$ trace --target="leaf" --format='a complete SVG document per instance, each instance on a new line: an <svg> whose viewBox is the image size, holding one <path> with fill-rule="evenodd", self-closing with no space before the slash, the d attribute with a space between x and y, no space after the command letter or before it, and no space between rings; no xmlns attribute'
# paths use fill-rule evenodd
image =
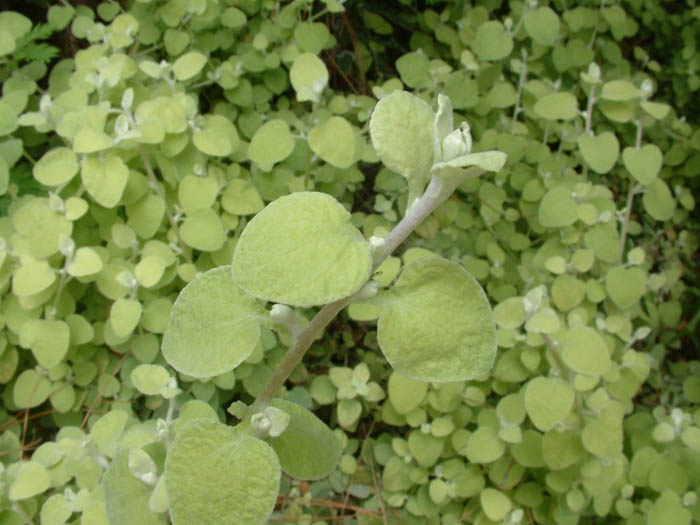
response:
<svg viewBox="0 0 700 525"><path fill-rule="evenodd" d="M354 163L356 155L355 150L355 137L353 129L349 122L342 117L338 116L333 116L322 124L316 125L309 131L308 140L309 148L326 162L338 168L344 169L349 167Z"/></svg>
<svg viewBox="0 0 700 525"><path fill-rule="evenodd" d="M35 407L43 403L49 396L51 388L51 384L48 379L39 375L34 369L28 369L21 373L15 382L13 389L13 400L15 405L20 409L31 408Z"/></svg>
<svg viewBox="0 0 700 525"><path fill-rule="evenodd" d="M184 243L193 248L198 250L211 252L219 250L223 245L226 239L223 225L219 216L212 208L203 208L195 211L186 217L180 228L180 235Z"/></svg>
<svg viewBox="0 0 700 525"><path fill-rule="evenodd" d="M264 525L274 508L278 492L281 473L280 464L272 448L264 442L231 427L209 420L198 419L190 423L179 431L168 452L165 464L166 487L173 525L240 525Z"/></svg>
<svg viewBox="0 0 700 525"><path fill-rule="evenodd" d="M152 488L133 475L128 465L129 451L124 449L113 459L103 478L104 497L106 510L110 525L131 525L135 524L152 525L166 524L166 520L164 514L155 514L149 510L149 504Z"/></svg>
<svg viewBox="0 0 700 525"><path fill-rule="evenodd" d="M560 24L559 18L555 12L547 6L530 9L524 14L524 23L525 29L529 36L537 43L546 46L552 46L558 39Z"/></svg>
<svg viewBox="0 0 700 525"><path fill-rule="evenodd" d="M535 103L533 110L541 117L550 120L570 120L576 117L579 113L577 99L573 94L566 92L556 92L544 96Z"/></svg>
<svg viewBox="0 0 700 525"><path fill-rule="evenodd" d="M430 75L430 62L426 54L420 50L402 55L396 62L396 68L403 82L409 87L415 89L423 89L428 87L432 82Z"/></svg>
<svg viewBox="0 0 700 525"><path fill-rule="evenodd" d="M399 414L407 414L419 406L424 400L428 390L428 385L426 382L413 379L393 370L388 382L388 396L392 405Z"/></svg>
<svg viewBox="0 0 700 525"><path fill-rule="evenodd" d="M408 448L411 454L419 465L426 468L432 467L440 457L444 450L445 443L444 439L437 438L430 434L426 434L419 430L413 430L410 434L408 440Z"/></svg>
<svg viewBox="0 0 700 525"><path fill-rule="evenodd" d="M192 141L196 148L206 155L225 157L236 151L241 143L236 129L230 120L220 115L207 115L204 126L193 133Z"/></svg>
<svg viewBox="0 0 700 525"><path fill-rule="evenodd" d="M506 31L502 23L498 21L487 21L479 26L476 35L473 48L479 59L489 61L495 61L503 59L509 55L513 48L513 41Z"/></svg>
<svg viewBox="0 0 700 525"><path fill-rule="evenodd" d="M605 374L611 366L610 354L607 345L601 335L595 329L585 326L576 326L569 329L564 339L561 354L562 359L568 367L577 373L592 376L599 376Z"/></svg>
<svg viewBox="0 0 700 525"><path fill-rule="evenodd" d="M659 147L654 144L647 144L639 149L632 147L626 147L623 151L622 156L624 165L637 182L646 186L655 180L663 164L663 156Z"/></svg>
<svg viewBox="0 0 700 525"><path fill-rule="evenodd" d="M331 36L325 24L318 22L300 22L296 24L294 31L294 38L300 50L306 52L312 53L315 55L319 54L326 46Z"/></svg>
<svg viewBox="0 0 700 525"><path fill-rule="evenodd" d="M20 339L23 346L31 348L33 354L40 365L47 369L55 368L63 359L68 351L70 340L70 330L69 326L65 321L57 320L53 320L33 319L23 324L20 334Z"/></svg>
<svg viewBox="0 0 700 525"><path fill-rule="evenodd" d="M291 416L288 426L280 436L269 440L271 446L277 454L282 470L296 479L315 480L328 476L337 465L342 452L340 441L330 428L311 412L295 403L279 399L273 399L270 404L275 407L282 410Z"/></svg>
<svg viewBox="0 0 700 525"><path fill-rule="evenodd" d="M378 101L370 120L370 131L372 143L381 161L390 169L405 177L409 181L410 198L420 197L430 177L430 169L433 163L434 111L424 100L404 91L396 91Z"/></svg>
<svg viewBox="0 0 700 525"><path fill-rule="evenodd" d="M38 261L31 259L25 259L19 267L15 271L13 275L12 286L13 293L19 297L35 295L45 290L52 285L56 278L56 274L46 261Z"/></svg>
<svg viewBox="0 0 700 525"><path fill-rule="evenodd" d="M465 451L465 455L470 462L482 464L491 463L499 459L505 453L505 445L498 437L494 429L488 426L480 426L468 439Z"/></svg>
<svg viewBox="0 0 700 525"><path fill-rule="evenodd" d="M222 194L221 199L221 206L228 212L235 215L249 215L256 214L264 208L264 203L258 191L254 185L247 181L242 179L233 179L228 184Z"/></svg>
<svg viewBox="0 0 700 525"><path fill-rule="evenodd" d="M143 308L140 302L135 299L119 298L113 304L111 308L109 321L113 331L119 337L127 337L131 334L138 324L141 318Z"/></svg>
<svg viewBox="0 0 700 525"><path fill-rule="evenodd" d="M169 373L162 365L142 364L132 370L131 377L132 382L136 388L140 392L145 395L159 395L163 387L167 385L170 379Z"/></svg>
<svg viewBox="0 0 700 525"><path fill-rule="evenodd" d="M645 211L654 219L660 221L666 221L672 218L676 208L676 202L668 186L663 180L656 178L651 183L646 186L642 199Z"/></svg>
<svg viewBox="0 0 700 525"><path fill-rule="evenodd" d="M97 203L106 208L113 208L118 204L126 187L129 175L128 168L122 159L116 155L108 155L103 158L95 158L91 157L87 158L83 161L81 172L82 181L87 191L90 195Z"/></svg>
<svg viewBox="0 0 700 525"><path fill-rule="evenodd" d="M76 134L73 140L73 149L74 153L87 154L109 149L115 141L102 131L87 127L82 127Z"/></svg>
<svg viewBox="0 0 700 525"><path fill-rule="evenodd" d="M173 73L177 81L182 81L189 80L198 74L206 64L208 60L207 56L197 51L191 51L178 58L173 65Z"/></svg>
<svg viewBox="0 0 700 525"><path fill-rule="evenodd" d="M294 61L290 69L290 81L296 93L297 99L300 102L307 101L318 102L323 91L327 85L329 77L327 68L322 60L312 53L301 53Z"/></svg>
<svg viewBox="0 0 700 525"><path fill-rule="evenodd" d="M18 501L30 498L47 490L51 485L51 479L45 467L36 461L24 461L19 464L14 480L9 488L8 496L11 501Z"/></svg>
<svg viewBox="0 0 700 525"><path fill-rule="evenodd" d="M625 101L637 99L642 97L642 92L632 83L626 80L613 80L604 83L602 87L600 96L602 99L616 101Z"/></svg>
<svg viewBox="0 0 700 525"><path fill-rule="evenodd" d="M232 370L242 362L253 352L260 338L260 322L268 316L259 301L249 296L236 286L231 279L231 266L223 266L199 275L184 287L173 306L167 329L163 337L162 348L163 355L170 365L182 373L199 378L215 376Z"/></svg>
<svg viewBox="0 0 700 525"><path fill-rule="evenodd" d="M303 307L329 303L355 293L368 280L372 262L369 244L350 221L350 213L331 196L316 192L297 192L280 198L269 204L248 223L237 243L233 258L233 280L246 292L263 300Z"/></svg>
<svg viewBox="0 0 700 525"><path fill-rule="evenodd" d="M525 389L525 405L528 416L537 429L544 432L553 428L569 414L574 402L574 392L570 385L561 379L544 377L537 377L529 381Z"/></svg>
<svg viewBox="0 0 700 525"><path fill-rule="evenodd" d="M295 146L295 141L286 122L279 119L274 119L267 122L256 131L248 148L248 155L249 159L257 164L265 171L269 171L273 165L287 158L292 152Z"/></svg>
<svg viewBox="0 0 700 525"><path fill-rule="evenodd" d="M97 251L89 247L79 247L76 251L67 269L69 275L76 277L83 277L96 274L100 272L104 266L104 263Z"/></svg>
<svg viewBox="0 0 700 525"><path fill-rule="evenodd" d="M493 365L496 353L495 326L488 300L477 281L460 265L438 257L424 257L405 266L400 276L384 302L378 323L377 337L381 350L393 368L406 376L425 381L442 382L473 379L487 373Z"/></svg>
<svg viewBox="0 0 700 525"><path fill-rule="evenodd" d="M637 304L645 291L647 278L646 272L642 269L637 267L625 268L622 266L616 266L607 271L605 282L606 292L619 308L625 309Z"/></svg>
<svg viewBox="0 0 700 525"><path fill-rule="evenodd" d="M69 149L64 147L58 147L50 150L42 156L33 167L33 176L41 183L48 186L59 186L71 180L78 171L79 167L78 159L75 153Z"/></svg>
<svg viewBox="0 0 700 525"><path fill-rule="evenodd" d="M499 490L492 488L486 488L480 492L480 502L486 516L491 520L495 522L501 522L511 510L512 504L508 496Z"/></svg>
<svg viewBox="0 0 700 525"><path fill-rule="evenodd" d="M95 449L101 454L114 458L119 451L120 446L119 439L126 426L129 416L127 412L123 410L115 409L99 418L93 425L90 431L90 440Z"/></svg>
<svg viewBox="0 0 700 525"><path fill-rule="evenodd" d="M619 155L619 143L616 136L613 133L606 131L597 136L583 135L579 136L577 141L579 149L585 160L592 169L598 173L604 174L611 170L615 164Z"/></svg>
<svg viewBox="0 0 700 525"><path fill-rule="evenodd" d="M179 182L178 189L178 199L186 215L188 215L200 209L206 208L210 208L216 199L219 188L217 180L213 177L201 177L193 175L188 175Z"/></svg>

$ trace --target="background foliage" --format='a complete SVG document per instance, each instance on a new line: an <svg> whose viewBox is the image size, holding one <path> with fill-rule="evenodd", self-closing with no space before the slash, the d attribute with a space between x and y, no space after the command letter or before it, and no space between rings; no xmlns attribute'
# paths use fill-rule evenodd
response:
<svg viewBox="0 0 700 525"><path fill-rule="evenodd" d="M232 422L227 406L256 396L284 349L277 334L264 328L260 345L236 371L198 380L171 369L159 351L176 294L200 272L230 263L236 240L248 220L274 198L309 188L335 196L353 213L353 223L367 236L385 234L406 210L407 189L403 178L381 166L368 139L368 120L378 97L406 88L434 105L439 92L451 96L459 120L469 120L477 150L499 149L508 153L508 165L496 175L470 181L422 225L403 252L385 262L376 279L388 288L403 265L434 252L464 265L487 290L498 326L499 353L494 370L475 381L427 385L392 372L376 346L376 305L356 304L314 346L288 386L287 399L312 410L332 425L344 448L338 467L327 479L311 482L284 478L272 522L425 523L687 523L700 522L700 363L698 359L698 217L695 204L700 166L697 95L700 9L691 1L411 2L224 0L139 0L131 2L7 3L0 15L0 285L1 467L0 521L4 523L167 523L162 473L169 442L185 422L199 417Z"/></svg>

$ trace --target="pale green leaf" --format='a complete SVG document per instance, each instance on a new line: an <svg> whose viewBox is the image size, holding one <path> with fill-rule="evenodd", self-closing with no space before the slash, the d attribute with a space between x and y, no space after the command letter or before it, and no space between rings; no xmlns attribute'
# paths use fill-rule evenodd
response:
<svg viewBox="0 0 700 525"><path fill-rule="evenodd" d="M655 180L663 164L663 156L659 147L654 144L648 144L638 149L631 147L627 147L623 150L622 157L624 165L637 182L643 185L648 185Z"/></svg>
<svg viewBox="0 0 700 525"><path fill-rule="evenodd" d="M377 336L380 347L393 368L405 375L419 380L441 382L473 379L487 373L493 365L496 353L495 326L488 300L478 283L462 266L438 257L425 257L405 266L397 282L388 295L379 318Z"/></svg>
<svg viewBox="0 0 700 525"><path fill-rule="evenodd" d="M149 395L156 395L160 394L162 388L168 384L170 376L165 368L159 365L145 364L141 364L132 370L131 375L131 379L134 385L142 394Z"/></svg>
<svg viewBox="0 0 700 525"><path fill-rule="evenodd" d="M297 99L300 102L307 101L318 102L323 91L328 83L329 75L326 67L322 60L312 53L301 53L294 61L290 70L290 81L296 93Z"/></svg>
<svg viewBox="0 0 700 525"><path fill-rule="evenodd" d="M536 377L527 384L525 391L525 406L530 419L538 430L545 431L552 429L568 415L574 403L574 391L568 383L559 378Z"/></svg>
<svg viewBox="0 0 700 525"><path fill-rule="evenodd" d="M275 119L267 122L256 131L248 148L248 156L250 160L261 166L265 171L269 171L273 165L283 160L289 156L293 150L295 145L295 141L291 134L288 124L284 121L279 119Z"/></svg>
<svg viewBox="0 0 700 525"><path fill-rule="evenodd" d="M585 326L575 326L568 331L564 339L561 356L566 365L574 371L580 374L595 376L603 375L611 366L610 353L604 340L600 334L592 328Z"/></svg>
<svg viewBox="0 0 700 525"><path fill-rule="evenodd" d="M41 493L48 489L51 484L51 479L45 467L36 461L29 461L27 462L21 462L16 472L15 478L9 488L8 496L11 501L17 501L26 499Z"/></svg>
<svg viewBox="0 0 700 525"><path fill-rule="evenodd" d="M74 152L67 148L63 147L59 147L50 150L41 157L33 167L33 176L41 183L48 186L58 186L67 182L78 172L79 166L78 158Z"/></svg>
<svg viewBox="0 0 700 525"><path fill-rule="evenodd" d="M597 173L604 174L610 171L617 161L619 154L619 143L616 136L612 133L607 131L596 136L586 135L586 134L579 136L577 143L580 151L588 165Z"/></svg>
<svg viewBox="0 0 700 525"><path fill-rule="evenodd" d="M341 116L333 116L324 123L314 126L309 132L308 138L309 146L313 152L317 154L324 161L338 168L347 168L351 166L355 160L356 156L355 147L355 137L353 129L349 122Z"/></svg>
<svg viewBox="0 0 700 525"><path fill-rule="evenodd" d="M88 193L97 203L104 207L109 208L115 207L119 202L126 187L129 176L129 172L128 168L122 159L116 155L108 155L103 158L91 157L85 159L82 164L81 175L83 183Z"/></svg>
<svg viewBox="0 0 700 525"><path fill-rule="evenodd" d="M197 51L191 51L178 58L173 65L173 72L176 80L181 81L189 80L199 73L207 63L207 56Z"/></svg>
<svg viewBox="0 0 700 525"><path fill-rule="evenodd" d="M228 426L209 420L197 419L181 429L170 447L165 465L166 487L173 525L261 525L265 524L274 507L278 492L281 473L279 461L273 449L264 442Z"/></svg>
<svg viewBox="0 0 700 525"><path fill-rule="evenodd" d="M172 309L168 326L163 338L162 349L164 358L178 371L194 377L208 377L224 373L236 367L252 353L260 338L260 321L266 313L260 303L240 290L231 279L230 266L216 268L196 277L181 292Z"/></svg>
<svg viewBox="0 0 700 525"><path fill-rule="evenodd" d="M269 440L272 447L277 454L282 470L297 479L319 479L328 475L337 466L342 450L340 442L330 428L311 412L295 403L279 399L271 401L272 406L282 410L291 416L288 426L280 436Z"/></svg>
<svg viewBox="0 0 700 525"><path fill-rule="evenodd" d="M372 261L369 244L351 222L349 212L331 196L316 192L298 192L280 198L272 202L249 222L237 243L233 259L233 279L243 290L260 299L297 306L309 306L329 303L354 293L368 280Z"/></svg>

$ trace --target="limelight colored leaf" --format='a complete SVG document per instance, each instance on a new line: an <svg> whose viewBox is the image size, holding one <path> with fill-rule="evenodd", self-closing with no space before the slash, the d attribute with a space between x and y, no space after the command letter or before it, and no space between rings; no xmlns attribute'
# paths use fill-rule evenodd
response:
<svg viewBox="0 0 700 525"><path fill-rule="evenodd" d="M525 391L525 405L528 415L537 429L545 431L552 429L568 415L574 403L574 391L568 383L559 378L537 377L529 381Z"/></svg>
<svg viewBox="0 0 700 525"><path fill-rule="evenodd" d="M406 376L425 381L444 382L472 379L487 373L493 365L496 353L495 325L488 300L478 283L462 266L438 257L426 257L413 262L405 267L386 300L379 318L377 336L380 348L392 366Z"/></svg>
<svg viewBox="0 0 700 525"><path fill-rule="evenodd" d="M287 158L293 151L295 144L288 125L285 121L279 119L275 119L267 122L256 131L248 148L248 156L250 160L261 166L265 171L269 171L273 165Z"/></svg>
<svg viewBox="0 0 700 525"><path fill-rule="evenodd" d="M263 300L298 306L309 306L329 303L354 293L368 280L372 260L369 244L350 221L350 213L331 196L316 192L298 192L280 198L272 202L249 222L237 243L233 259L233 280L246 292Z"/></svg>
<svg viewBox="0 0 700 525"><path fill-rule="evenodd" d="M173 525L262 525L266 522L274 507L278 492L281 472L279 461L273 449L266 443L231 427L209 420L197 419L181 429L170 447L165 464L166 487Z"/></svg>
<svg viewBox="0 0 700 525"><path fill-rule="evenodd" d="M323 91L328 83L329 76L328 71L323 61L314 54L310 53L303 53L296 58L290 70L290 81L297 95L297 100L300 102L307 101L318 102Z"/></svg>
<svg viewBox="0 0 700 525"><path fill-rule="evenodd" d="M164 525L166 521L164 514L156 514L150 511L149 504L152 488L133 475L128 464L129 450L123 450L113 459L104 476L103 485L105 496L105 505L110 525L131 525L135 524L152 525Z"/></svg>
<svg viewBox="0 0 700 525"><path fill-rule="evenodd" d="M309 132L308 140L310 149L325 161L338 168L347 168L352 165L355 160L355 138L353 129L349 122L342 117L334 116L322 124L313 127Z"/></svg>
<svg viewBox="0 0 700 525"><path fill-rule="evenodd" d="M337 466L342 450L339 440L329 427L309 411L295 403L279 399L271 401L272 406L282 410L291 416L289 423L284 431L280 436L269 440L270 444L277 454L282 468L288 474L296 478L312 480L327 476Z"/></svg>
<svg viewBox="0 0 700 525"><path fill-rule="evenodd" d="M208 377L228 372L237 366L251 354L260 339L260 319L265 315L265 311L257 300L247 295L232 282L230 266L216 268L196 277L181 292L172 309L168 326L163 338L162 349L164 358L177 370L193 377Z"/></svg>

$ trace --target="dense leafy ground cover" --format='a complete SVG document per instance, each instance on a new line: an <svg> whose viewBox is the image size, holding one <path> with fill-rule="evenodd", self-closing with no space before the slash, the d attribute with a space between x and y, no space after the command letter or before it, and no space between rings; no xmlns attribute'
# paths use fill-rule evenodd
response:
<svg viewBox="0 0 700 525"><path fill-rule="evenodd" d="M393 370L379 346L376 320L387 313L374 299L353 302L313 344L273 408L303 419L339 451L328 477L286 466L297 478L283 474L270 523L620 523L660 525L700 523L700 403L698 233L696 203L700 166L698 114L700 8L690 1L414 2L223 0L137 0L124 2L2 3L0 15L0 377L2 405L0 412L0 523L83 524L168 523L185 495L166 483L166 457L174 480L190 480L204 513L216 510L238 524L236 498L205 499L208 491L267 475L260 439L245 450L251 462L232 462L234 474L208 486L179 433L196 427L210 430L213 449L235 437L231 427L266 384L294 336L288 325L260 327L242 361L213 376L197 371L212 363L190 358L183 367L162 345L180 290L212 269L230 265L243 230L271 201L308 190L334 197L351 215L349 224L365 238L385 237L424 188L408 180L412 161L433 154L432 131L417 121L396 119L397 138L426 137L426 147L382 149L370 135L370 120L377 101L405 89L436 110L440 93L451 97L455 122L468 121L475 153L494 149L508 155L504 168L465 181L374 274L382 294L400 293L402 279L436 255L464 267L485 290L493 311L498 349L493 368L469 381L421 382ZM303 327L320 303L294 292L295 321Z"/></svg>

